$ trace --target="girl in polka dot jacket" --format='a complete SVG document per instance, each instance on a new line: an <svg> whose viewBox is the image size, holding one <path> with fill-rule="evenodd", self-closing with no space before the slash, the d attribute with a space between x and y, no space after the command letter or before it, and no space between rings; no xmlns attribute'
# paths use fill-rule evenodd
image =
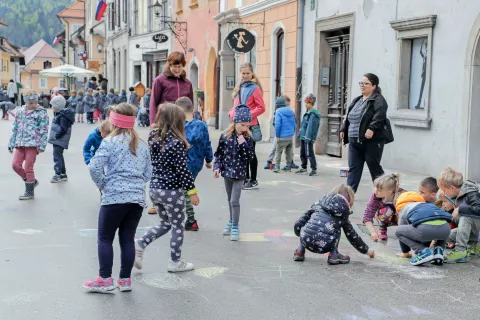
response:
<svg viewBox="0 0 480 320"><path fill-rule="evenodd" d="M229 204L230 218L223 232L224 235L230 235L230 240L235 241L239 240L239 227L238 227L240 212L240 204L239 202L241 193L246 176L247 164L254 156L254 150L253 141L249 130L252 119L252 115L249 107L245 105L240 105L236 107L234 118L234 122L226 132L221 135L217 149L215 153L214 172L215 179L221 175L224 179Z"/></svg>
<svg viewBox="0 0 480 320"><path fill-rule="evenodd" d="M187 159L187 149L189 145L186 139L184 126L185 120L185 114L181 107L168 103L160 106L156 121L157 128L150 133L149 142L153 168L152 179L150 185L150 197L160 217L160 224L152 228L141 238L135 241L136 257L134 266L141 270L143 254L147 246L172 229L170 242L171 252L171 258L168 264L168 272L179 272L192 270L194 265L181 260L181 247L183 243L186 199L185 198L185 191L190 197L193 205L197 206L200 203L191 173L188 168Z"/></svg>

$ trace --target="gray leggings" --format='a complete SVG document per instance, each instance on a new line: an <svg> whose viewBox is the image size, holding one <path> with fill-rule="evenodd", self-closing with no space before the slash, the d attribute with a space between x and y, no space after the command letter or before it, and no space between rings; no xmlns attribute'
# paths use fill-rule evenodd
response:
<svg viewBox="0 0 480 320"><path fill-rule="evenodd" d="M229 204L230 218L233 226L238 226L240 214L240 198L244 181L243 179L238 179L224 178L225 187Z"/></svg>
<svg viewBox="0 0 480 320"><path fill-rule="evenodd" d="M437 240L437 246L444 248L445 247L445 243L450 233L450 227L448 223L444 223L446 224L435 226L437 225L431 225L421 224L416 227L412 225L399 225L396 230L396 236L401 242L409 247L416 252L420 252L427 247L426 245L433 240Z"/></svg>

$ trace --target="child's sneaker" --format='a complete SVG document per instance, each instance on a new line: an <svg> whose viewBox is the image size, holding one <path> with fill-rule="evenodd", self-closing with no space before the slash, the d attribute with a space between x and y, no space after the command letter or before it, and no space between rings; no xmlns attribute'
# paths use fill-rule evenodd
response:
<svg viewBox="0 0 480 320"><path fill-rule="evenodd" d="M307 173L307 169L301 168L294 173L299 174Z"/></svg>
<svg viewBox="0 0 480 320"><path fill-rule="evenodd" d="M280 172L280 168L279 165L275 165L272 171L276 173L279 173Z"/></svg>
<svg viewBox="0 0 480 320"><path fill-rule="evenodd" d="M387 233L387 227L385 226L381 226L380 228L379 226L379 230L378 234L379 240L384 240L385 242L388 238Z"/></svg>
<svg viewBox="0 0 480 320"><path fill-rule="evenodd" d="M192 221L194 222L187 221L185 224L185 231L198 231L199 229L198 224L196 220Z"/></svg>
<svg viewBox="0 0 480 320"><path fill-rule="evenodd" d="M292 169L299 169L299 166L297 165L293 162L288 166Z"/></svg>
<svg viewBox="0 0 480 320"><path fill-rule="evenodd" d="M473 246L472 247L469 252L469 256L474 257L480 257L480 244L477 243Z"/></svg>
<svg viewBox="0 0 480 320"><path fill-rule="evenodd" d="M411 265L416 266L424 264L433 260L434 259L434 255L431 249L430 248L426 248L421 251L417 253L415 257L410 260Z"/></svg>
<svg viewBox="0 0 480 320"><path fill-rule="evenodd" d="M51 183L58 183L62 182L62 179L60 175L54 175L51 180Z"/></svg>
<svg viewBox="0 0 480 320"><path fill-rule="evenodd" d="M61 181L68 181L68 176L66 174L62 174L60 175Z"/></svg>
<svg viewBox="0 0 480 320"><path fill-rule="evenodd" d="M291 168L292 169L289 165L287 165L281 169L283 170L281 171L287 172L291 172Z"/></svg>
<svg viewBox="0 0 480 320"><path fill-rule="evenodd" d="M139 270L143 268L143 262L142 264L143 258L143 256L145 249L142 248L139 244L137 239L134 240L135 246L135 257L134 266Z"/></svg>
<svg viewBox="0 0 480 320"><path fill-rule="evenodd" d="M265 170L269 170L270 169L270 165L273 163L271 161L267 161L265 166L264 167Z"/></svg>
<svg viewBox="0 0 480 320"><path fill-rule="evenodd" d="M344 264L348 264L350 261L350 257L347 255L343 255L338 252L337 253L336 255L331 255L333 254L329 253L327 261L328 264L333 265Z"/></svg>
<svg viewBox="0 0 480 320"><path fill-rule="evenodd" d="M304 261L305 259L305 252L303 252L297 249L298 250L295 250L293 258L294 261Z"/></svg>
<svg viewBox="0 0 480 320"><path fill-rule="evenodd" d="M188 263L182 260L175 262L171 260L168 263L168 272L173 272L171 273L179 272L183 272L190 271L194 269L194 265L192 263Z"/></svg>
<svg viewBox="0 0 480 320"><path fill-rule="evenodd" d="M443 265L444 261L443 250L441 247L435 247L433 252L434 256L433 257L432 264L437 265Z"/></svg>
<svg viewBox="0 0 480 320"><path fill-rule="evenodd" d="M117 286L121 292L125 292L132 291L131 283L131 279L129 278L123 278L118 280L117 281Z"/></svg>
<svg viewBox="0 0 480 320"><path fill-rule="evenodd" d="M232 227L232 222L233 221L229 220L223 231L223 235L230 235Z"/></svg>
<svg viewBox="0 0 480 320"><path fill-rule="evenodd" d="M460 263L467 262L469 257L468 258L468 253L465 249L465 251L459 251L455 249L454 250L447 254L444 258L445 259L444 262L447 263Z"/></svg>
<svg viewBox="0 0 480 320"><path fill-rule="evenodd" d="M309 176L316 176L317 174L316 170L312 170L309 174Z"/></svg>
<svg viewBox="0 0 480 320"><path fill-rule="evenodd" d="M85 282L84 282L83 286L88 292L107 293L115 293L116 287L113 282L113 280L110 276L110 278L104 279L99 276L94 280Z"/></svg>
<svg viewBox="0 0 480 320"><path fill-rule="evenodd" d="M239 239L239 227L237 226L232 226L231 231L230 237L230 241L238 241Z"/></svg>
<svg viewBox="0 0 480 320"><path fill-rule="evenodd" d="M258 182L256 181L248 181L248 183L243 186L243 190L249 190L258 189L259 187Z"/></svg>
<svg viewBox="0 0 480 320"><path fill-rule="evenodd" d="M148 214L152 214L153 215L157 214L156 208L154 207L153 207L148 210Z"/></svg>

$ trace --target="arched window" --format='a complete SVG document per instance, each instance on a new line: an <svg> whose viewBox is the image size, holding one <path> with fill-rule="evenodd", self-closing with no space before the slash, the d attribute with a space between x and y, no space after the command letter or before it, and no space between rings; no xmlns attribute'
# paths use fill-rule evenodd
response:
<svg viewBox="0 0 480 320"><path fill-rule="evenodd" d="M284 32L282 29L278 31L277 35L276 58L275 82L275 96L277 97L283 94L284 80L284 67L283 69L284 61L284 52L285 48L284 43Z"/></svg>
<svg viewBox="0 0 480 320"><path fill-rule="evenodd" d="M52 68L52 62L51 62L47 60L43 62L43 69L48 69Z"/></svg>

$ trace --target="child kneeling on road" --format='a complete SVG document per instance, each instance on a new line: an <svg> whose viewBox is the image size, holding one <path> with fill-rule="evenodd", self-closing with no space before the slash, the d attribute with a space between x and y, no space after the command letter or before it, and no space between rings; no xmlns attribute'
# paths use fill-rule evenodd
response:
<svg viewBox="0 0 480 320"><path fill-rule="evenodd" d="M442 265L444 261L443 254L446 240L450 233L450 227L448 223L453 219L449 214L432 203L426 203L423 197L419 194L415 192L405 192L399 196L395 204L396 210L399 216L399 225L396 230L396 235L399 240L402 251L405 256L409 255L411 249L415 250L416 256L410 260L410 263L415 266L424 264L431 261L438 265ZM431 241L435 241L436 245L433 251L428 247Z"/></svg>
<svg viewBox="0 0 480 320"><path fill-rule="evenodd" d="M462 173L456 171L451 168L447 168L443 170L438 179L439 186L446 196L454 200L455 208L452 214L453 220L458 223L458 228L450 231L449 242L455 242L455 249L445 256L445 263L451 263L466 262L472 256L480 254L480 246L478 243L478 239L480 228L480 194L478 186L473 182L468 180L464 182Z"/></svg>
<svg viewBox="0 0 480 320"><path fill-rule="evenodd" d="M329 253L327 263L333 265L350 263L350 256L339 254L338 249L342 228L350 243L362 254L368 254L370 258L374 258L375 254L374 250L370 249L356 232L349 220L349 216L354 203L354 193L351 187L341 184L320 200L313 204L311 208L297 221L294 227L295 234L300 237L300 244L294 254L293 261L304 261L305 252L305 248L314 253Z"/></svg>

